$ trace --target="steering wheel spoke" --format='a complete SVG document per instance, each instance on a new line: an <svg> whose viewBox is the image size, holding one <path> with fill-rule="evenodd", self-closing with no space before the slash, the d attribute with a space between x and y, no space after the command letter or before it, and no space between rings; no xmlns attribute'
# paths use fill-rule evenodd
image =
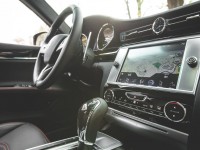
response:
<svg viewBox="0 0 200 150"><path fill-rule="evenodd" d="M66 35L66 37L59 45L56 50L57 51L61 51L65 45L65 42L67 42L68 38L69 35Z"/></svg>
<svg viewBox="0 0 200 150"><path fill-rule="evenodd" d="M49 74L53 67L53 65L47 64L42 70L39 75L37 79L37 81L41 81Z"/></svg>

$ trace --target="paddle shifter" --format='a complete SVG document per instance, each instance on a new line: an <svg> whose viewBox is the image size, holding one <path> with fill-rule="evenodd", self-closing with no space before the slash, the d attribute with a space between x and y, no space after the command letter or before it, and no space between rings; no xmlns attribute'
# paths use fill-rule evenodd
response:
<svg viewBox="0 0 200 150"><path fill-rule="evenodd" d="M91 150L96 139L97 133L100 127L100 125L106 113L108 108L107 104L103 99L99 98L95 98L88 101L82 105L78 112L78 117L77 124L79 140L79 145L78 150Z"/></svg>

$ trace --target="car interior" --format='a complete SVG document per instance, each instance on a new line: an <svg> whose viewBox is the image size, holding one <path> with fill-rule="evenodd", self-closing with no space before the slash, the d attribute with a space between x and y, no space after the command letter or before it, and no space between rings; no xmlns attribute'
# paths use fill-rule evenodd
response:
<svg viewBox="0 0 200 150"><path fill-rule="evenodd" d="M119 19L109 16L96 14L85 16L80 5L75 2L69 5L64 6L58 1L54 1L59 7L64 8L60 13L48 2L54 0L19 0L18 2L37 16L48 26L48 30L42 30L32 35L31 41L34 45L19 44L20 39L15 39L16 43L2 42L0 38L0 129L0 150L112 150L200 150L200 87L199 83L200 67L200 1L195 0L186 5L182 5L188 0L167 0L169 10L132 19ZM130 0L121 0L127 7L127 15L131 18L129 7ZM20 26L29 21L33 26L37 22L24 19ZM15 18L8 18L12 23L13 29L16 25ZM65 19L71 17L71 26ZM2 23L9 25L11 23L4 21L2 16ZM137 0L138 4L142 4L144 0ZM172 7L176 1L178 7ZM156 0L151 0L152 6ZM112 6L108 7L112 12ZM2 15L3 9L1 9L0 15ZM13 35L7 34L8 38ZM9 8L10 12L15 11Z"/></svg>

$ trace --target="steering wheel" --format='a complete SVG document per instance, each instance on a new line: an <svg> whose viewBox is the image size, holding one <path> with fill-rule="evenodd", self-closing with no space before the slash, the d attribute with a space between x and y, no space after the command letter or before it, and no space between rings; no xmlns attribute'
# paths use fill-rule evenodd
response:
<svg viewBox="0 0 200 150"><path fill-rule="evenodd" d="M83 52L82 51L79 43L82 32L82 26L83 20L82 15L80 10L77 6L73 5L71 5L62 11L62 12L53 23L39 51L35 64L33 74L33 79L34 85L38 88L44 89L47 88L52 85L55 81L64 71L68 70L75 64L75 60L77 60L77 57L81 57ZM70 15L71 14L73 14L73 21L72 19L73 24L72 26L69 34L61 34L55 35L61 25L64 21L66 17Z"/></svg>

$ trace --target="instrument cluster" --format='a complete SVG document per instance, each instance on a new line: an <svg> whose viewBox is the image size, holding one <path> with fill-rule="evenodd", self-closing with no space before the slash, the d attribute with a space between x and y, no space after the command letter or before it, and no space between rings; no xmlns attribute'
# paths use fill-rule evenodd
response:
<svg viewBox="0 0 200 150"><path fill-rule="evenodd" d="M110 24L106 23L108 24L104 24L99 31L97 38L97 42L96 44L97 50L103 50L110 44L114 37L114 27Z"/></svg>

